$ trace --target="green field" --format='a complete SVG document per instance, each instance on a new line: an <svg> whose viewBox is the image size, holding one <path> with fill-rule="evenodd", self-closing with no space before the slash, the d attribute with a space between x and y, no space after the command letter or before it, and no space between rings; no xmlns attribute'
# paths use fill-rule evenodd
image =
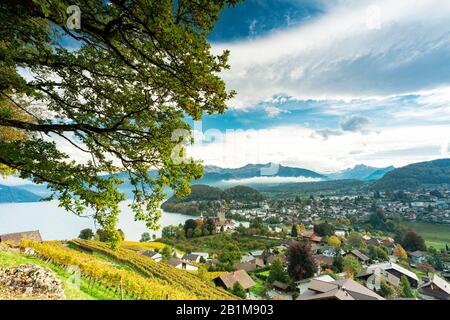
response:
<svg viewBox="0 0 450 320"><path fill-rule="evenodd" d="M436 224L421 222L409 222L405 225L413 229L425 239L428 246L432 246L438 249L444 248L446 244L450 245L450 225L446 224Z"/></svg>

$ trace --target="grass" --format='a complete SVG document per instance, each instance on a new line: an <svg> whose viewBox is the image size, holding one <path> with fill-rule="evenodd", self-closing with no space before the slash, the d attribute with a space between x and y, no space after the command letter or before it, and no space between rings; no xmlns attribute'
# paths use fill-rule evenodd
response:
<svg viewBox="0 0 450 320"><path fill-rule="evenodd" d="M446 224L436 224L421 222L410 222L406 223L408 227L413 229L426 240L427 245L435 247L437 249L444 248L446 243L450 245L450 225Z"/></svg>
<svg viewBox="0 0 450 320"><path fill-rule="evenodd" d="M265 283L261 280L255 277L253 277L253 279L255 282L256 283L254 287L250 288L250 292L255 295L261 297L265 297L266 288Z"/></svg>
<svg viewBox="0 0 450 320"><path fill-rule="evenodd" d="M8 250L6 251L0 251L0 267L16 267L23 264L31 264L38 265L55 273L56 277L62 281L67 301L68 300L85 300L110 299L98 287L88 288L88 283L87 279L83 278L80 279L80 286L79 288L70 284L70 281L72 274L64 268L57 265L51 264L32 256L22 254L15 250Z"/></svg>

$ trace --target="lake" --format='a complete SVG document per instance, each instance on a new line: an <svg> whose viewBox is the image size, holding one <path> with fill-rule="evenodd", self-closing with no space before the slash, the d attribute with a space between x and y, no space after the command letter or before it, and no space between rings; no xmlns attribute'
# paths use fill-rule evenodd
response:
<svg viewBox="0 0 450 320"><path fill-rule="evenodd" d="M48 202L24 203L12 203L0 204L0 234L33 230L40 230L42 236L44 240L62 240L76 238L81 230L85 228L97 229L92 219L77 216L58 207L58 201L52 201ZM186 215L175 213L163 212L162 216L159 222L161 228L157 231L148 231L144 222L136 222L131 211L127 205L132 201L126 201L120 205L122 212L119 219L118 227L124 231L127 240L139 241L142 233L146 231L159 237L164 226L182 224L188 219L194 219L199 217Z"/></svg>

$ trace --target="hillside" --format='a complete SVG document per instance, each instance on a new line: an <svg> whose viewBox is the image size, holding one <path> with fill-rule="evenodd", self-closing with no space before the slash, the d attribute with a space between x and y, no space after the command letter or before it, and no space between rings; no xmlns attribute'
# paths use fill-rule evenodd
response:
<svg viewBox="0 0 450 320"><path fill-rule="evenodd" d="M309 194L321 192L340 192L354 190L362 188L367 186L367 182L359 180L333 180L331 181L310 182L300 183L290 183L282 184L275 186L259 186L258 190L264 193L281 196L297 195L299 193L304 193Z"/></svg>
<svg viewBox="0 0 450 320"><path fill-rule="evenodd" d="M42 197L26 190L24 190L18 187L13 187L2 185L0 185L0 203L25 202L38 202L41 198Z"/></svg>
<svg viewBox="0 0 450 320"><path fill-rule="evenodd" d="M20 266L39 267L49 271L60 281L65 295L62 299L81 300L89 299L110 300L218 300L239 299L223 289L217 287L209 280L214 274L205 274L201 278L196 272L177 269L164 262L156 262L150 258L122 247L112 250L108 244L95 241L88 241L76 239L67 243L55 241L36 242L23 240L22 245L34 250L34 255L23 254L0 243L0 270ZM36 299L34 292L28 293L17 284L14 288L0 286L0 299ZM69 278L79 277L79 286L77 287L69 284ZM127 247L135 243L127 242ZM54 297L48 297L52 299L59 299ZM73 270L80 273L75 274Z"/></svg>
<svg viewBox="0 0 450 320"><path fill-rule="evenodd" d="M387 190L410 189L415 189L427 185L450 184L450 159L441 159L437 160L412 164L394 170L388 173L381 179L373 183L372 187L377 190Z"/></svg>

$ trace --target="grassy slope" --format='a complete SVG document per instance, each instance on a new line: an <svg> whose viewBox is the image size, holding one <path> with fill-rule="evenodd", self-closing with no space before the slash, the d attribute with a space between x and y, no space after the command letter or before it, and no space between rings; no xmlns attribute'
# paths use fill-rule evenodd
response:
<svg viewBox="0 0 450 320"><path fill-rule="evenodd" d="M445 247L445 243L450 245L450 225L440 224L435 224L420 222L409 222L405 224L411 228L415 230L419 234L426 240L427 244L436 247L441 248Z"/></svg>
<svg viewBox="0 0 450 320"><path fill-rule="evenodd" d="M96 288L88 289L88 285L84 279L81 280L81 285L79 289L72 286L68 285L68 280L71 274L61 267L46 262L35 257L22 254L14 250L9 250L7 251L0 251L0 267L16 267L22 264L34 264L52 270L63 283L65 293L67 300L84 300L109 299L101 291Z"/></svg>

